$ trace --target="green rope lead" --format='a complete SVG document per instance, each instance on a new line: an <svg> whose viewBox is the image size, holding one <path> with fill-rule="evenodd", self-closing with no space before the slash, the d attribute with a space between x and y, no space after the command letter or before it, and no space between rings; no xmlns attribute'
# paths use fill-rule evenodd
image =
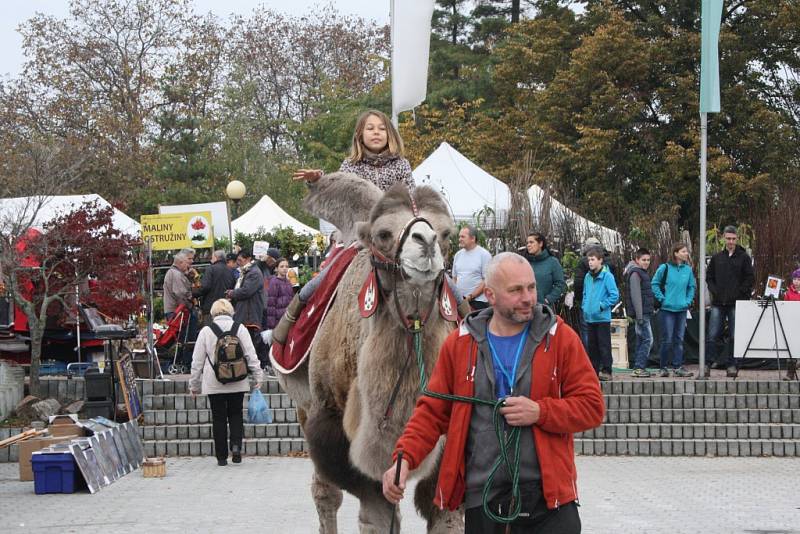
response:
<svg viewBox="0 0 800 534"><path fill-rule="evenodd" d="M511 427L510 433L505 431L505 420L499 410L503 405L503 399L493 401L472 397L444 394L431 391L427 389L428 379L426 374L422 343L421 329L415 327L412 331L414 337L413 342L419 371L420 389L423 395L443 400L492 406L493 414L494 430L500 446L500 456L495 462L484 486L482 494L483 508L484 512L489 518L498 523L511 523L517 519L521 511L521 504L519 484L520 458L520 443L521 427ZM504 464L512 482L512 497L513 509L508 516L494 514L489 505L489 497L496 472ZM513 461L509 463L508 450L511 446L513 453Z"/></svg>

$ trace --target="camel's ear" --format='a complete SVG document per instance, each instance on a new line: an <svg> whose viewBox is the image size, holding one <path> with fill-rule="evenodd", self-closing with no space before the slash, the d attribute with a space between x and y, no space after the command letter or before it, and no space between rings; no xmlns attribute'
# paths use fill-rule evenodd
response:
<svg viewBox="0 0 800 534"><path fill-rule="evenodd" d="M365 247L369 248L371 245L371 237L370 233L371 227L370 223L365 221L360 222L356 223L356 227L358 238Z"/></svg>

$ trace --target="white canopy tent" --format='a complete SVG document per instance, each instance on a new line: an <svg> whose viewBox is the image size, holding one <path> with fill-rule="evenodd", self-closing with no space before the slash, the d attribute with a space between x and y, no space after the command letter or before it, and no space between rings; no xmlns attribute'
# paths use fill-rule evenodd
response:
<svg viewBox="0 0 800 534"><path fill-rule="evenodd" d="M227 205L225 201L215 202L181 205L159 205L159 214L169 214L199 212L211 212L211 221L213 229L213 234L215 238L229 238L228 216Z"/></svg>
<svg viewBox="0 0 800 534"><path fill-rule="evenodd" d="M444 142L412 172L417 185L428 185L440 192L449 204L454 220L475 222L481 212L486 212L488 207L492 212L485 220L490 227L503 228L506 224L511 203L509 187L464 156L447 143ZM551 225L567 219L574 224L577 235L582 239L591 236L597 237L608 250L615 250L621 246L621 235L614 230L595 223L577 214L551 197L550 202ZM540 218L544 191L534 184L528 191L528 195L534 217Z"/></svg>
<svg viewBox="0 0 800 534"><path fill-rule="evenodd" d="M88 194L84 195L68 195L45 197L40 207L33 222L32 226L39 229L44 224L61 215L72 212L87 202L96 202L101 209L112 205L102 197L96 194ZM33 197L23 197L0 199L0 218L4 219L10 217L18 219L31 216L36 207L41 199ZM117 230L132 236L138 235L140 231L140 224L118 209L113 208L112 223Z"/></svg>
<svg viewBox="0 0 800 534"><path fill-rule="evenodd" d="M606 249L612 251L622 251L622 242L620 233L614 230L593 222L579 215L551 197L549 214L551 225L558 227L565 221L574 226L577 235L582 239L591 236L597 237ZM527 192L533 214L535 218L541 217L542 204L545 193L538 185L532 185Z"/></svg>
<svg viewBox="0 0 800 534"><path fill-rule="evenodd" d="M489 208L494 212L494 216L488 219L495 222L495 227L504 227L510 205L510 190L505 183L495 178L463 155L447 143L444 142L412 172L416 184L430 186L439 192L446 200L456 221L475 221L479 213Z"/></svg>
<svg viewBox="0 0 800 534"><path fill-rule="evenodd" d="M319 231L302 223L287 213L267 195L264 195L253 207L240 217L231 222L233 233L240 232L246 234L251 234L261 232L269 232L274 228L280 226L292 228L297 233L303 233L313 235L319 233Z"/></svg>

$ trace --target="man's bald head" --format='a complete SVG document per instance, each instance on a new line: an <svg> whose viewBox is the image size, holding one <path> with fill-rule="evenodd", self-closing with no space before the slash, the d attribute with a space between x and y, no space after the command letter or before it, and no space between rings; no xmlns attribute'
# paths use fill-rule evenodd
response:
<svg viewBox="0 0 800 534"><path fill-rule="evenodd" d="M502 252L491 259L487 266L485 277L485 282L488 287L496 287L500 281L498 277L503 276L506 270L503 266L510 265L514 265L520 267L527 266L531 273L534 273L527 259L516 253L510 252Z"/></svg>
<svg viewBox="0 0 800 534"><path fill-rule="evenodd" d="M486 296L495 313L492 320L504 323L508 325L521 325L531 320L537 299L535 278L533 270L527 260L516 253L504 252L492 258L488 265L485 279L486 285Z"/></svg>

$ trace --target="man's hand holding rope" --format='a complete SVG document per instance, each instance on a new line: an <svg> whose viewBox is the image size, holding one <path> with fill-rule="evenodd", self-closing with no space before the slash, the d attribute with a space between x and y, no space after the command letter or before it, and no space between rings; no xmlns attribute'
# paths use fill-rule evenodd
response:
<svg viewBox="0 0 800 534"><path fill-rule="evenodd" d="M531 426L537 422L540 416L540 408L538 403L526 397L520 396L515 397L507 397L499 411L505 418L508 424L512 426Z"/></svg>

